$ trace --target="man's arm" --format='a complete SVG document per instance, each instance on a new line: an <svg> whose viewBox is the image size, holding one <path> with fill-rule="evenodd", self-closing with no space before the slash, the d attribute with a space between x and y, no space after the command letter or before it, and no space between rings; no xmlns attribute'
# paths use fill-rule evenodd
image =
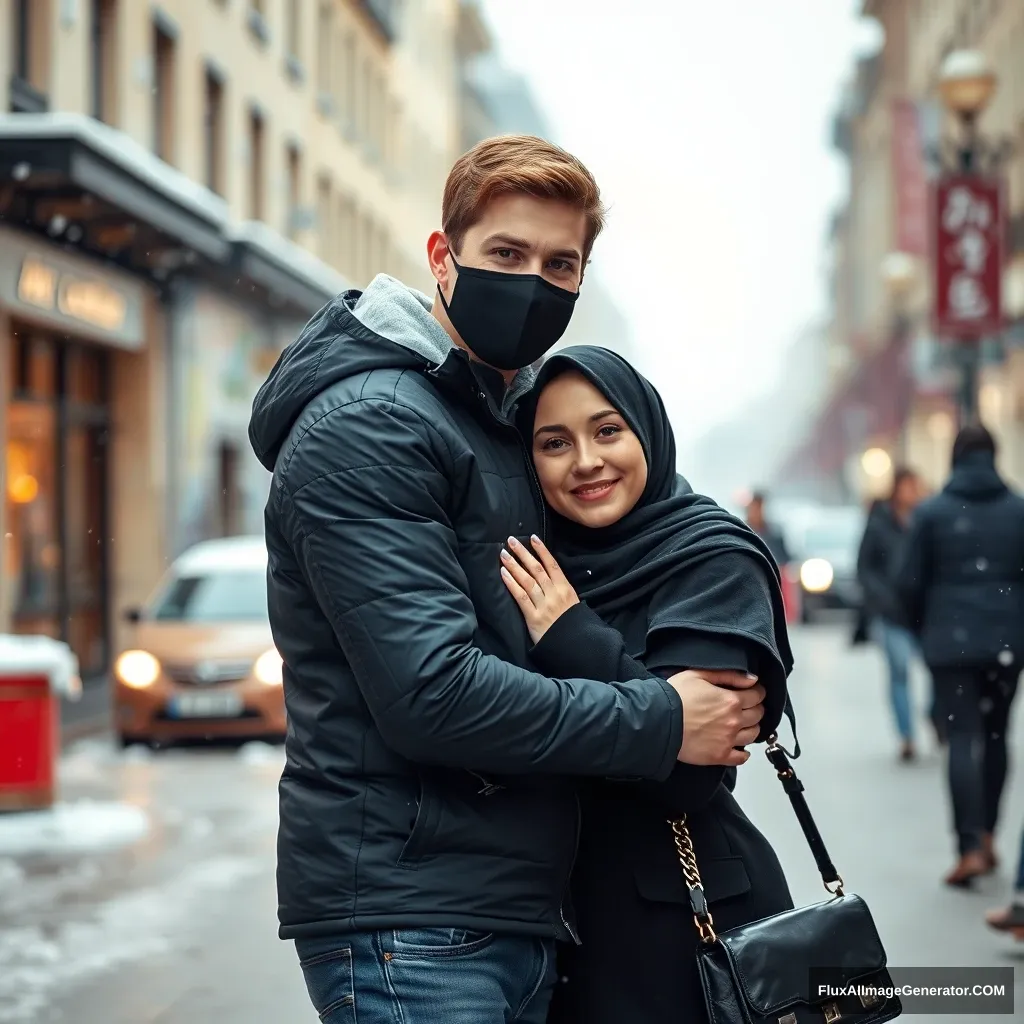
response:
<svg viewBox="0 0 1024 1024"><path fill-rule="evenodd" d="M661 679L644 679L612 684L580 679L554 680L507 663L474 647L476 618L449 515L455 467L443 437L416 412L400 404L378 400L359 400L326 414L301 438L283 470L286 510L303 567L386 744L412 760L494 772L668 777L682 745L682 704L674 689ZM509 596L507 614L518 619L519 611ZM495 576L501 543L495 542Z"/></svg>

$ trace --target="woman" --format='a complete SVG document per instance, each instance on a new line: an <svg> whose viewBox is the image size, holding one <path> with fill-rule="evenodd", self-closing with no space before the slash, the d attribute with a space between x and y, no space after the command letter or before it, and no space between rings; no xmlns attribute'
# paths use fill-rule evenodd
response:
<svg viewBox="0 0 1024 1024"><path fill-rule="evenodd" d="M536 645L531 655L545 674L614 680L693 669L713 681L727 680L730 673L756 673L767 692L760 739L775 731L786 703L786 678L792 666L777 570L761 540L708 498L693 494L676 472L673 433L657 391L621 358L601 348L566 349L545 363L524 418L541 487L550 510L550 535L558 563L535 538L536 558L519 543L503 554L502 577L524 614ZM567 948L548 1024L663 1024L707 1020L695 959L698 935L668 821L686 814L715 927L724 930L792 907L784 873L769 843L745 816L732 795L735 769L679 765L668 782L611 781L589 784L582 789L582 828L573 881L573 899L582 946Z"/></svg>

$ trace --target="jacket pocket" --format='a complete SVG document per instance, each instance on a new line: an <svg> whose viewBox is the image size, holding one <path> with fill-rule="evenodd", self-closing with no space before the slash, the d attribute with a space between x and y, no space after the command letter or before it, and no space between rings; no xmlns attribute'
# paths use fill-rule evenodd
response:
<svg viewBox="0 0 1024 1024"><path fill-rule="evenodd" d="M429 855L432 842L436 836L441 815L442 805L440 797L433 783L427 779L420 777L420 790L417 813L411 833L402 850L398 860L400 866L413 867Z"/></svg>
<svg viewBox="0 0 1024 1024"><path fill-rule="evenodd" d="M634 876L638 893L642 898L652 902L680 904L690 907L689 893L678 861L659 858L657 862L635 869ZM741 857L723 857L701 861L699 865L706 898L709 904L746 894L751 890L751 881Z"/></svg>

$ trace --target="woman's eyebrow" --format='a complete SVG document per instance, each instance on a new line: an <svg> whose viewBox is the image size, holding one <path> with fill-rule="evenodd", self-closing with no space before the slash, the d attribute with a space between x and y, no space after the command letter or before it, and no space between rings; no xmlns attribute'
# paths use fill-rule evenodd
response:
<svg viewBox="0 0 1024 1024"><path fill-rule="evenodd" d="M570 433L569 428L563 424L552 424L543 426L537 429L534 436L549 433ZM592 415L588 418L588 422L593 422L611 416L620 416L617 410L609 408L600 411Z"/></svg>

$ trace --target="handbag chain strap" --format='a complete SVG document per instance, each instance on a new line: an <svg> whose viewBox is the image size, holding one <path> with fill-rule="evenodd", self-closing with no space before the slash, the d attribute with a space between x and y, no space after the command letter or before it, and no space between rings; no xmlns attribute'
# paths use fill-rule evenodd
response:
<svg viewBox="0 0 1024 1024"><path fill-rule="evenodd" d="M774 767L791 803L812 854L826 890L834 896L842 896L844 882L832 862L803 793L803 783L796 775L785 750L778 744L777 733L769 737L765 754ZM710 944L717 940L712 917L709 911L689 829L684 815L670 823L681 869L688 888L691 908L701 941Z"/></svg>

